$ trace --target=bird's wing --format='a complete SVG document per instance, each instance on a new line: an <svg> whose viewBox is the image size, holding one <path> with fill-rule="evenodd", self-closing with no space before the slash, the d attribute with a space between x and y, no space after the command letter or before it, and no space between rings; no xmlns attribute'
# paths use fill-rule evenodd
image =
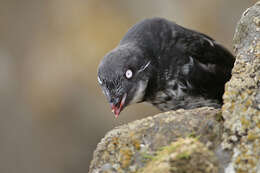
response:
<svg viewBox="0 0 260 173"><path fill-rule="evenodd" d="M233 55L225 48L216 42L216 41L209 37L204 34L193 31L188 30L185 34L185 36L180 37L178 45L179 44L181 44L185 46L181 46L183 50L187 56L191 57L198 62L201 66L203 68L207 71L210 72L217 74L222 74L224 78L229 79L230 77L230 72L233 67L234 61L235 60Z"/></svg>
<svg viewBox="0 0 260 173"><path fill-rule="evenodd" d="M193 88L193 90L197 92L210 98L218 98L218 100L222 101L222 95L224 91L224 84L230 79L231 75L231 71L233 67L234 61L234 56L225 48L209 37L204 34L194 31L186 29L180 29L180 33L179 31L178 34L175 34L175 38L176 42L175 47L179 50L184 54L186 58L192 58L193 62L193 67L189 69L189 73L184 76L184 80L188 80Z"/></svg>

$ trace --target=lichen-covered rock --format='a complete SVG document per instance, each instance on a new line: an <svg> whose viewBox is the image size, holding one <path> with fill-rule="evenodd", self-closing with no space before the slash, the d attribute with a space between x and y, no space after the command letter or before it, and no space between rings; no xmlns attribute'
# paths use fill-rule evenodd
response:
<svg viewBox="0 0 260 173"><path fill-rule="evenodd" d="M243 14L237 26L234 38L234 46L236 54L236 61L232 73L232 78L226 85L226 91L224 95L224 105L222 110L225 121L224 125L228 133L224 135L223 147L231 149L234 151L232 162L229 166L226 172L253 173L260 173L260 1L252 7L246 10Z"/></svg>
<svg viewBox="0 0 260 173"><path fill-rule="evenodd" d="M216 153L218 157L224 157L218 160L224 161L228 160L225 154L222 153L219 149L223 128L223 124L221 118L221 114L220 110L205 107L197 109L172 111L163 113L127 124L116 128L109 132L105 136L98 145L94 153L89 172L92 173L114 173L135 172L144 167L144 166L157 152L162 147L168 145L175 141L181 137L193 137L197 138L206 146Z"/></svg>
<svg viewBox="0 0 260 173"><path fill-rule="evenodd" d="M138 173L186 173L184 172L191 173L218 173L218 164L217 160L212 151L211 151L196 139L194 138L185 138L187 139L180 138L175 142L159 151L144 168L138 171Z"/></svg>

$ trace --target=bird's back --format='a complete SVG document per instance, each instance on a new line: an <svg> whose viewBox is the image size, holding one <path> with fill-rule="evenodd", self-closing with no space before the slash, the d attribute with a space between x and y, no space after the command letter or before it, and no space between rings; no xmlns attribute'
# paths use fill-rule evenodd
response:
<svg viewBox="0 0 260 173"><path fill-rule="evenodd" d="M139 39L138 44L145 49L147 47L151 57L155 62L153 63L156 69L156 75L152 81L150 81L146 92L145 99L162 110L169 110L181 108L187 109L204 106L219 107L222 103L222 96L224 92L224 84L230 79L234 61L234 56L229 51L214 40L206 35L183 27L164 19L157 18L153 19L149 19L141 22L132 28L122 41L125 42L128 40L135 40L134 35Z"/></svg>

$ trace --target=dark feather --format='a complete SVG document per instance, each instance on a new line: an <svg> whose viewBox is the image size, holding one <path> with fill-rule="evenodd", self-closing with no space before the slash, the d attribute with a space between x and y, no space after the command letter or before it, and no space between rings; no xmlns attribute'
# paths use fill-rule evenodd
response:
<svg viewBox="0 0 260 173"><path fill-rule="evenodd" d="M224 85L230 79L233 66L235 60L232 54L225 48L211 38L204 34L188 29L162 18L145 19L138 23L131 28L129 30L120 42L117 48L106 55L99 68L99 77L106 81L116 80L116 76L124 75L125 70L129 68L135 72L133 79L129 80L120 80L119 86L121 87L121 92L128 93L126 106L139 93L141 99L137 102L145 101L150 102L162 110L168 110L182 108L188 109L203 106L208 106L219 107L222 102L222 96L224 92ZM118 89L109 87L110 93L114 93ZM125 94L123 93L115 93L116 96ZM142 70L147 63L145 70Z"/></svg>

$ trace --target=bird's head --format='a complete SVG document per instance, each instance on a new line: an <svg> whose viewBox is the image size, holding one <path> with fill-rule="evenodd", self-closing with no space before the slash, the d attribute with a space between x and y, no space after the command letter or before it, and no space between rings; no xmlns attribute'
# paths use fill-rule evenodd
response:
<svg viewBox="0 0 260 173"><path fill-rule="evenodd" d="M121 45L110 52L105 56L99 65L98 70L98 81L107 99L111 106L112 111L115 115L116 119L122 110L127 106L134 103L138 103L143 101L148 82L150 77L151 65L151 61L145 57L144 53L138 48L131 45Z"/></svg>

